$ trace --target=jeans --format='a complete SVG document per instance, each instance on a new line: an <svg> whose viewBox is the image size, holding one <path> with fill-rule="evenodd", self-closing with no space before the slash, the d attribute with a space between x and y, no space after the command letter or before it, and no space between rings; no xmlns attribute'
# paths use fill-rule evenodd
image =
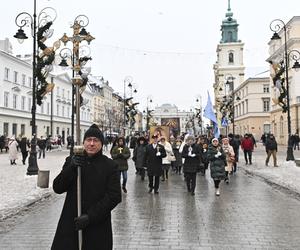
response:
<svg viewBox="0 0 300 250"><path fill-rule="evenodd" d="M252 163L252 151L250 150L244 150L244 156L246 164L248 164L248 160L251 165Z"/></svg>
<svg viewBox="0 0 300 250"><path fill-rule="evenodd" d="M123 181L122 186L125 187L127 182L127 170L122 170L124 171L120 171L120 181L121 179L121 175L123 179Z"/></svg>

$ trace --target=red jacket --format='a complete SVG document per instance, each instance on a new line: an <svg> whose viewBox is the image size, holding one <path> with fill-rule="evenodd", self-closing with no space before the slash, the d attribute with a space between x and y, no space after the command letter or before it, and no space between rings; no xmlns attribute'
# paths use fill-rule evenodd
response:
<svg viewBox="0 0 300 250"><path fill-rule="evenodd" d="M254 147L254 145L252 140L249 136L248 138L244 138L242 141L241 146L243 150L252 151L253 151Z"/></svg>

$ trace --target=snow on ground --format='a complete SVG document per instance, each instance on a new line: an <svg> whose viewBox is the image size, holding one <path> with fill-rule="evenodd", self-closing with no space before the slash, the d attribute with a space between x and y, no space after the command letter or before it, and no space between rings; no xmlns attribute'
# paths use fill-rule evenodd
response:
<svg viewBox="0 0 300 250"><path fill-rule="evenodd" d="M38 163L39 169L44 170L50 170L50 175L49 188L41 188L37 187L37 175L30 176L26 175L28 164L23 165L21 159L21 154L19 154L19 159L16 161L17 165L11 165L8 158L8 154L4 153L0 153L0 220L17 213L25 207L34 202L53 193L52 188L52 181L60 171L65 157L61 152L58 157L57 152L52 152L47 154L45 159L38 159ZM66 154L68 153L66 150Z"/></svg>
<svg viewBox="0 0 300 250"><path fill-rule="evenodd" d="M281 161L280 166L278 167L273 167L270 163L268 168L261 163L260 165L256 164L252 165L243 165L242 168L246 170L248 172L254 175L260 176L261 177L267 181L278 185L300 194L300 167L296 166L295 162L291 161ZM260 161L263 162L265 161Z"/></svg>

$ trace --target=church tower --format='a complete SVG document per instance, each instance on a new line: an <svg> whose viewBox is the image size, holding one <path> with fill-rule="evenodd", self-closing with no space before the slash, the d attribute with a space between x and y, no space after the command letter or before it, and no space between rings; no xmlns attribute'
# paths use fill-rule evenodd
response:
<svg viewBox="0 0 300 250"><path fill-rule="evenodd" d="M244 80L244 73L245 69L243 61L243 52L244 44L238 38L238 25L237 20L233 18L233 12L231 11L230 0L228 0L228 8L226 13L225 18L222 22L221 29L221 39L217 47L217 60L214 66L214 71L215 81L214 85L215 103L215 108L217 112L217 118L219 122L222 116L220 110L222 103L223 97L229 94L232 90L237 88ZM233 80L233 84L225 84L229 82L227 81Z"/></svg>

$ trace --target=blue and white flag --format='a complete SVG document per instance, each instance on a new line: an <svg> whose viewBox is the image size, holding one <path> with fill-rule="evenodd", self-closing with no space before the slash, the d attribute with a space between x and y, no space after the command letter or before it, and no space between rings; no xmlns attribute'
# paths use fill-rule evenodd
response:
<svg viewBox="0 0 300 250"><path fill-rule="evenodd" d="M218 129L218 124L216 116L214 112L213 107L210 96L209 91L208 93L208 98L206 106L204 110L203 116L207 118L212 121L214 130L214 136L217 138L219 138L220 134L219 127Z"/></svg>

